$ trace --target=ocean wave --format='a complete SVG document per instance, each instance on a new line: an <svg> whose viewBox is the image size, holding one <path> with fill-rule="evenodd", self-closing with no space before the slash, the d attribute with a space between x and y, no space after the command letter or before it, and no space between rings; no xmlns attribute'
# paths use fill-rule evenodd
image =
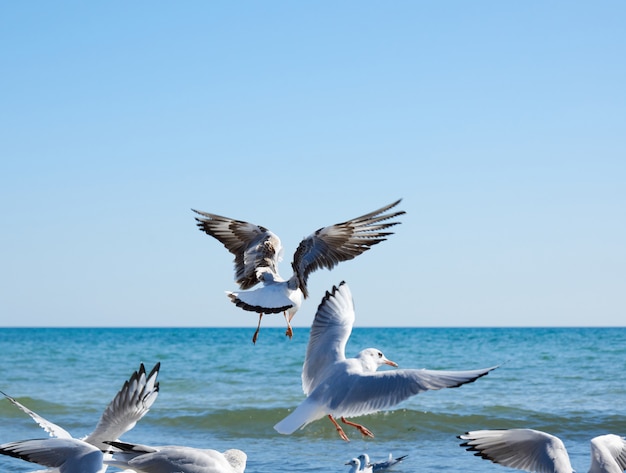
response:
<svg viewBox="0 0 626 473"><path fill-rule="evenodd" d="M364 424L373 431L385 436L393 435L397 438L427 436L435 434L458 435L470 430L481 429L533 428L557 434L566 432L571 436L579 432L586 435L591 431L606 432L622 432L625 420L624 416L593 413L589 415L584 414L563 416L555 414L512 408L504 406L495 406L475 414L461 414L399 409L358 417L356 421ZM291 409L260 409L246 408L238 410L222 410L164 416L148 416L141 422L149 422L154 428L195 430L199 431L218 430L224 435L236 437L265 437L269 434L274 434L273 425L290 413ZM327 436L331 437L336 435L331 423L323 418L302 429L300 435Z"/></svg>

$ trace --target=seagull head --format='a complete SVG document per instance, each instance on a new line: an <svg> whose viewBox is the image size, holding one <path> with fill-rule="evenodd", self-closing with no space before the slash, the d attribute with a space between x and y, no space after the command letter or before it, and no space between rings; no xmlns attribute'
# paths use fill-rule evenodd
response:
<svg viewBox="0 0 626 473"><path fill-rule="evenodd" d="M345 463L345 465L357 466L357 470L360 466L360 460L357 458L352 458L351 460Z"/></svg>
<svg viewBox="0 0 626 473"><path fill-rule="evenodd" d="M388 365L394 367L398 367L397 363L394 362L386 358L380 350L376 348L367 348L359 353L356 358L361 361L365 370L372 372L376 371L380 366L384 365Z"/></svg>

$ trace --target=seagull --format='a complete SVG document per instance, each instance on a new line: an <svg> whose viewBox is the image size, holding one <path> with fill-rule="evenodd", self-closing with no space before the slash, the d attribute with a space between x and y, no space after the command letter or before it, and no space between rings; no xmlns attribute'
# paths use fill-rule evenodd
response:
<svg viewBox="0 0 626 473"><path fill-rule="evenodd" d="M465 441L461 446L483 458L505 466L530 472L547 473L574 473L568 454L562 441L557 437L541 431L530 429L511 429L507 430L480 430L468 432L457 437ZM620 473L626 470L626 438L611 434L594 437L591 441L591 463L588 473Z"/></svg>
<svg viewBox="0 0 626 473"><path fill-rule="evenodd" d="M112 441L107 443L120 450L113 452L111 459L104 460L106 464L120 468L127 468L139 473L166 473L170 472L183 473L243 473L246 466L247 456L243 451L236 449L229 449L222 453L216 450L208 449L202 449L180 446L167 446L153 447L142 445Z"/></svg>
<svg viewBox="0 0 626 473"><path fill-rule="evenodd" d="M362 351L354 358L345 358L345 347L350 335L355 318L354 306L351 293L346 283L342 281L338 287L333 286L331 293L327 291L318 308L311 329L302 374L302 386L306 399L290 414L274 426L275 430L282 434L288 435L314 421L327 415L343 440L350 441L334 417L340 417L342 422L357 429L365 436L374 437L371 431L361 425L348 421L346 417L358 416L389 408L412 396L428 390L457 387L486 375L498 366L483 369L460 371L448 371L417 369L406 369L376 372L381 365L399 366L390 360L377 348L368 348Z"/></svg>
<svg viewBox="0 0 626 473"><path fill-rule="evenodd" d="M361 470L363 470L365 466L371 466L373 472L381 471L389 468L400 462L409 455L404 455L393 459L391 452L389 455L388 459L380 462L372 463L371 462L368 454L365 453L358 456L358 458L361 464Z"/></svg>
<svg viewBox="0 0 626 473"><path fill-rule="evenodd" d="M349 473L356 473L360 472L371 473L373 472L372 465L362 464L360 459L358 458L352 458L351 460L345 463L345 465L350 465L351 467Z"/></svg>
<svg viewBox="0 0 626 473"><path fill-rule="evenodd" d="M9 401L27 414L49 434L51 438L23 440L0 445L0 453L51 468L58 468L61 473L103 473L108 468L103 462L103 452L111 447L105 441L117 438L134 427L136 423L147 413L158 396L159 386L157 378L161 363L157 363L147 376L143 363L139 369L133 373L104 411L94 431L82 439L73 438L71 434L59 426L45 419L29 409L10 396L0 391Z"/></svg>
<svg viewBox="0 0 626 473"><path fill-rule="evenodd" d="M287 325L286 335L291 339L293 332L290 322L308 294L307 283L309 274L320 268L331 269L340 262L352 259L384 240L393 233L385 230L401 222L388 220L404 214L404 211L386 212L399 204L400 200L374 211L348 221L321 228L302 240L293 256L292 266L293 274L286 280L279 275L277 267L282 258L282 245L279 237L263 226L192 209L203 217L196 219L199 229L220 241L235 257L235 280L242 291L238 292L227 291L227 295L236 306L259 314L258 326L252 340L256 343L263 314L283 312ZM259 283L263 284L259 288L248 291Z"/></svg>

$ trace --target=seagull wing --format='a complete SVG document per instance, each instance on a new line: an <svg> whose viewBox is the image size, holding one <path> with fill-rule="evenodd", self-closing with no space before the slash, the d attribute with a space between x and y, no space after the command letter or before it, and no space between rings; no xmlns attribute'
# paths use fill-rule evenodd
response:
<svg viewBox="0 0 626 473"><path fill-rule="evenodd" d="M591 440L591 465L588 473L620 473L626 470L626 438L611 434L596 437Z"/></svg>
<svg viewBox="0 0 626 473"><path fill-rule="evenodd" d="M192 209L195 212L203 216L203 218L196 218L198 228L221 242L235 257L235 280L242 290L248 289L258 284L257 268L268 267L274 274L278 274L277 266L282 253L282 246L279 237L264 227L246 222Z"/></svg>
<svg viewBox="0 0 626 473"><path fill-rule="evenodd" d="M42 428L52 437L70 439L72 438L71 434L64 429L40 416L26 407L10 396L5 393L0 391L8 400L21 410L27 414Z"/></svg>
<svg viewBox="0 0 626 473"><path fill-rule="evenodd" d="M97 473L103 470L103 454L99 449L78 439L55 438L37 439L18 441L0 445L0 453L51 468L59 468L60 473Z"/></svg>
<svg viewBox="0 0 626 473"><path fill-rule="evenodd" d="M512 429L508 430L481 430L468 432L458 437L465 441L461 446L483 458L505 466L531 472L546 473L573 473L568 454L562 441L558 438L547 433L531 429Z"/></svg>
<svg viewBox="0 0 626 473"><path fill-rule="evenodd" d="M366 251L372 246L385 240L393 232L383 231L401 222L389 222L388 220L406 213L402 211L384 213L394 207L401 201L401 199L389 205L359 217L337 224L321 228L303 240L299 245L294 255L292 266L294 272L297 277L299 286L305 298L309 296L306 286L309 274L314 271L321 268L331 269L340 262L352 259Z"/></svg>
<svg viewBox="0 0 626 473"><path fill-rule="evenodd" d="M133 373L104 411L94 431L83 440L102 449L106 448L104 441L117 439L123 434L134 427L137 421L141 419L148 411L158 396L159 386L157 379L161 363L156 364L147 376L143 362L139 369Z"/></svg>
<svg viewBox="0 0 626 473"><path fill-rule="evenodd" d="M318 401L328 406L332 412L342 416L351 417L375 412L392 407L407 399L424 391L458 387L464 384L470 383L485 375L497 367L491 367L485 369L458 371L452 371L417 369L408 369L378 372L367 374L355 374L345 373L334 380L334 389L327 391L320 389ZM318 396L316 391L312 396Z"/></svg>
<svg viewBox="0 0 626 473"><path fill-rule="evenodd" d="M302 384L304 392L307 396L325 376L325 369L337 362L345 359L345 347L350 335L355 318L353 299L348 285L342 281L338 287L333 285L332 292L327 291L318 308L311 329L302 374Z"/></svg>

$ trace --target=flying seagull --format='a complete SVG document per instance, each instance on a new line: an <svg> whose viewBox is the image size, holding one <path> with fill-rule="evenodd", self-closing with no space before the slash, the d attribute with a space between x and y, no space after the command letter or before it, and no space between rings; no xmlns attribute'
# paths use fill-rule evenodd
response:
<svg viewBox="0 0 626 473"><path fill-rule="evenodd" d="M82 439L73 438L71 434L59 426L43 418L0 390L9 401L27 414L45 430L53 438L23 440L0 445L0 453L51 468L59 468L60 473L103 473L107 467L103 462L103 451L110 449L106 441L117 438L134 427L136 423L147 413L158 396L159 386L157 378L161 363L157 363L149 374L146 374L145 367L141 364L139 370L133 373L104 411L94 431Z"/></svg>
<svg viewBox="0 0 626 473"><path fill-rule="evenodd" d="M530 429L509 429L507 430L480 430L467 432L457 438L464 440L461 446L481 457L504 466L537 473L574 473L569 456L563 443L558 437L541 431ZM621 473L626 470L626 438L611 434L594 437L591 441L591 464L588 473Z"/></svg>
<svg viewBox="0 0 626 473"><path fill-rule="evenodd" d="M374 437L371 431L361 425L347 420L346 418L372 413L391 407L412 396L428 390L458 387L486 375L496 367L475 370L449 371L418 369L404 369L376 372L381 365L399 366L394 362L387 359L378 348L363 349L355 358L345 358L345 347L350 335L355 318L352 295L346 283L342 282L338 287L333 287L331 292L327 292L317 310L311 329L302 374L302 384L306 399L290 414L273 427L280 433L288 435L314 421L328 416L342 439L350 440L334 418L339 416L343 423L355 427L364 435Z"/></svg>
<svg viewBox="0 0 626 473"><path fill-rule="evenodd" d="M293 333L290 322L300 307L303 299L308 297L307 282L309 274L320 268L331 269L340 262L352 259L384 240L393 233L385 230L401 222L389 220L404 214L404 210L385 213L400 203L401 199L384 207L356 218L319 229L301 241L293 256L292 266L293 274L286 280L279 275L277 266L282 257L282 246L279 237L263 226L192 209L203 217L196 217L198 228L219 241L235 256L235 280L242 291L234 292L227 291L227 295L237 307L260 314L258 324L252 342L256 343L263 314L283 312L287 325L286 335L291 338ZM259 283L263 284L258 289L249 290Z"/></svg>

